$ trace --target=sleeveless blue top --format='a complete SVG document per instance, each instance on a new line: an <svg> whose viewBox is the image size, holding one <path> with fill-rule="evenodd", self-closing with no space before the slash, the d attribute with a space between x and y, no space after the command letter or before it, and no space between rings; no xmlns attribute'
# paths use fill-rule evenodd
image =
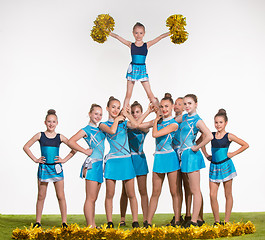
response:
<svg viewBox="0 0 265 240"><path fill-rule="evenodd" d="M92 156L91 154L90 158L95 159L103 159L104 155L105 146L104 142L106 136L98 127L90 126L92 125L88 125L84 128L81 129L86 132L87 137L84 137L85 140L91 149L93 149Z"/></svg>
<svg viewBox="0 0 265 240"><path fill-rule="evenodd" d="M60 134L58 134L54 137L56 138L48 138L43 131L42 133L41 131L41 136L39 140L40 144L41 151L41 155L45 157L46 161L45 160L45 164L55 164L55 162L54 160L56 156L59 156L59 147L61 143Z"/></svg>
<svg viewBox="0 0 265 240"><path fill-rule="evenodd" d="M131 46L131 50L132 62L130 63L137 65L145 65L145 62L148 51L147 46L147 45L145 42L141 47L137 47L134 42L133 44L132 42Z"/></svg>
<svg viewBox="0 0 265 240"><path fill-rule="evenodd" d="M138 154L143 153L143 146L145 138L147 134L147 133L137 129L130 129L128 128L127 132L128 130L129 145L131 152L140 153Z"/></svg>
<svg viewBox="0 0 265 240"><path fill-rule="evenodd" d="M227 158L228 149L230 145L231 141L229 141L228 137L228 133L226 133L222 139L217 139L215 138L216 132L214 132L212 133L214 138L211 141L212 159L212 163L220 163L224 161L229 160L228 156Z"/></svg>

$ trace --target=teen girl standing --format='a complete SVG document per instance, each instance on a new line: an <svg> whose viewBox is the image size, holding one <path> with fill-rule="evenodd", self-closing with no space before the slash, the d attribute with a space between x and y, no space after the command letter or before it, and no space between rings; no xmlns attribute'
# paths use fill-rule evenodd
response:
<svg viewBox="0 0 265 240"><path fill-rule="evenodd" d="M188 183L193 197L193 210L192 217L190 221L186 222L185 227L189 227L191 225L197 226L197 222L202 204L202 197L200 187L200 169L205 167L204 159L199 149L209 142L212 138L212 134L199 116L196 111L198 103L197 102L197 96L193 94L189 94L184 97L184 109L188 113L181 116L177 117L177 121L181 123L180 132L180 145L178 151L178 155L181 162L181 171L184 177L188 179ZM203 134L202 140L196 144L196 138L199 131Z"/></svg>
<svg viewBox="0 0 265 240"><path fill-rule="evenodd" d="M155 139L156 137L156 150L154 160L153 168L152 189L152 194L149 205L148 210L148 219L147 217L148 225L145 227L150 226L157 207L165 175L167 175L169 184L170 191L172 198L174 214L176 217L175 222L171 225L180 225L180 214L181 208L180 204L181 202L180 195L178 191L178 182L180 165L176 154L172 146L172 142L173 136L178 128L178 124L172 115L172 111L174 107L173 100L170 93L166 93L164 98L160 101L160 107L162 111L163 117L163 121L159 124L160 115L157 110L157 116L153 124L153 129L152 134Z"/></svg>
<svg viewBox="0 0 265 240"><path fill-rule="evenodd" d="M58 124L58 119L55 110L51 109L47 113L45 120L46 130L45 132L40 132L36 134L24 145L23 149L26 153L35 163L39 163L38 172L38 195L36 207L36 222L33 226L41 227L41 221L42 213L48 185L49 182L53 182L55 188L56 194L59 204L61 214L62 222L62 227L67 227L67 209L64 191L64 177L63 173L62 164L68 161L75 153L73 149L63 160L59 155L59 147L62 142L68 145L68 139L64 136L55 132L56 127ZM41 157L37 158L31 151L30 148L36 141L40 142L41 153Z"/></svg>
<svg viewBox="0 0 265 240"><path fill-rule="evenodd" d="M205 147L201 148L205 156L205 157L211 161L210 168L209 178L210 192L211 205L213 213L215 220L215 225L219 223L220 225L219 209L219 205L217 199L217 195L220 184L222 181L224 188L226 201L225 216L225 222L229 222L232 210L233 203L232 188L232 183L233 179L237 174L233 163L231 159L233 157L247 149L249 146L246 142L231 133L226 132L225 128L228 122L228 118L225 109L220 109L214 118L214 122L217 132L213 132L214 139L211 141L212 151L212 156L208 154ZM242 146L234 152L227 152L231 142L235 142Z"/></svg>
<svg viewBox="0 0 265 240"><path fill-rule="evenodd" d="M69 146L78 151L83 153L88 156L85 161L81 169L80 177L85 178L86 186L86 199L84 205L84 214L87 222L87 226L96 227L95 220L95 203L97 199L100 188L103 181L103 166L104 148L105 134L99 129L97 125L101 121L102 117L102 107L96 104L92 104L89 113L89 124L84 128L77 132L74 136L69 139ZM88 150L82 147L76 142L83 137L89 146Z"/></svg>

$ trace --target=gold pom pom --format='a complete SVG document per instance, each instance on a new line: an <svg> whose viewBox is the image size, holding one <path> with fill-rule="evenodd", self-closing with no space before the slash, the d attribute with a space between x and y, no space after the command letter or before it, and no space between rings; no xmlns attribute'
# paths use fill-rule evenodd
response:
<svg viewBox="0 0 265 240"><path fill-rule="evenodd" d="M171 36L171 41L176 44L180 44L185 42L188 38L188 34L186 30L185 31L186 22L186 18L179 14L175 14L167 18L166 22L166 26L170 28L169 29Z"/></svg>
<svg viewBox="0 0 265 240"><path fill-rule="evenodd" d="M95 26L94 25L92 29L90 35L94 41L101 43L104 43L109 35L110 32L114 30L115 23L113 18L108 14L100 14L96 19L94 22Z"/></svg>

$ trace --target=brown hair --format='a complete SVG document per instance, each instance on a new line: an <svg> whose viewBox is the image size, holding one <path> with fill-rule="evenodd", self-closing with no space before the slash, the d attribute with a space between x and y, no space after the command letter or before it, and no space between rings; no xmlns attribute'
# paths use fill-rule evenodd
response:
<svg viewBox="0 0 265 240"><path fill-rule="evenodd" d="M91 105L89 113L93 113L92 112L96 106L97 107L98 107L102 109L100 105L94 103L94 104Z"/></svg>
<svg viewBox="0 0 265 240"><path fill-rule="evenodd" d="M188 94L183 98L188 98L188 97L193 99L196 104L198 100L196 95L194 94Z"/></svg>
<svg viewBox="0 0 265 240"><path fill-rule="evenodd" d="M121 102L119 100L112 96L110 97L109 98L109 99L107 103L107 107L109 107L109 106L112 101L116 101Z"/></svg>
<svg viewBox="0 0 265 240"><path fill-rule="evenodd" d="M229 121L228 120L227 113L226 115L226 110L224 109L219 109L218 113L215 115L215 117L220 116L224 118L225 122Z"/></svg>
<svg viewBox="0 0 265 240"><path fill-rule="evenodd" d="M47 112L47 114L45 118L46 121L48 119L46 118L50 115L52 115L56 116L57 119L56 111L53 109L49 109Z"/></svg>
<svg viewBox="0 0 265 240"><path fill-rule="evenodd" d="M161 101L164 100L168 100L172 103L170 104L174 104L174 102L172 98L172 95L169 93L165 93L164 98L161 99Z"/></svg>
<svg viewBox="0 0 265 240"><path fill-rule="evenodd" d="M136 27L142 27L144 30L145 32L145 26L139 22L137 22L133 27L133 31L134 31Z"/></svg>
<svg viewBox="0 0 265 240"><path fill-rule="evenodd" d="M140 108L141 112L143 112L143 110L142 106L138 101L134 101L134 102L131 106L131 110L133 107L137 107L136 106Z"/></svg>

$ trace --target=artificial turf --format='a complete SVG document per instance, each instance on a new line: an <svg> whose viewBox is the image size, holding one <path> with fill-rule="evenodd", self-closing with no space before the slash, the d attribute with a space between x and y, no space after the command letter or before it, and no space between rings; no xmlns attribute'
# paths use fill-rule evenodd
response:
<svg viewBox="0 0 265 240"><path fill-rule="evenodd" d="M254 213L232 213L231 218L230 217L231 222L239 222L241 221L246 222L250 220L256 227L256 233L238 237L228 238L231 239L244 239L265 240L265 212L256 212ZM12 230L18 227L23 230L24 226L28 227L35 222L35 215L0 215L0 240L11 239ZM46 229L46 228L59 227L61 226L61 220L60 215L43 215L42 220L42 227ZM165 226L171 219L173 214L156 214L153 219L153 223L157 226ZM68 224L77 223L80 227L84 227L86 224L85 219L83 215L68 215ZM96 215L96 225L103 225L106 221L106 215ZM204 214L204 219L208 224L212 224L214 221L212 214L208 213L209 214ZM129 214L126 218L126 226L120 228L127 229L131 229L132 218ZM113 215L113 221L116 228L119 223L120 217L119 215ZM141 227L142 225L142 215L139 215L139 221ZM221 219L224 219L224 214L220 214Z"/></svg>

